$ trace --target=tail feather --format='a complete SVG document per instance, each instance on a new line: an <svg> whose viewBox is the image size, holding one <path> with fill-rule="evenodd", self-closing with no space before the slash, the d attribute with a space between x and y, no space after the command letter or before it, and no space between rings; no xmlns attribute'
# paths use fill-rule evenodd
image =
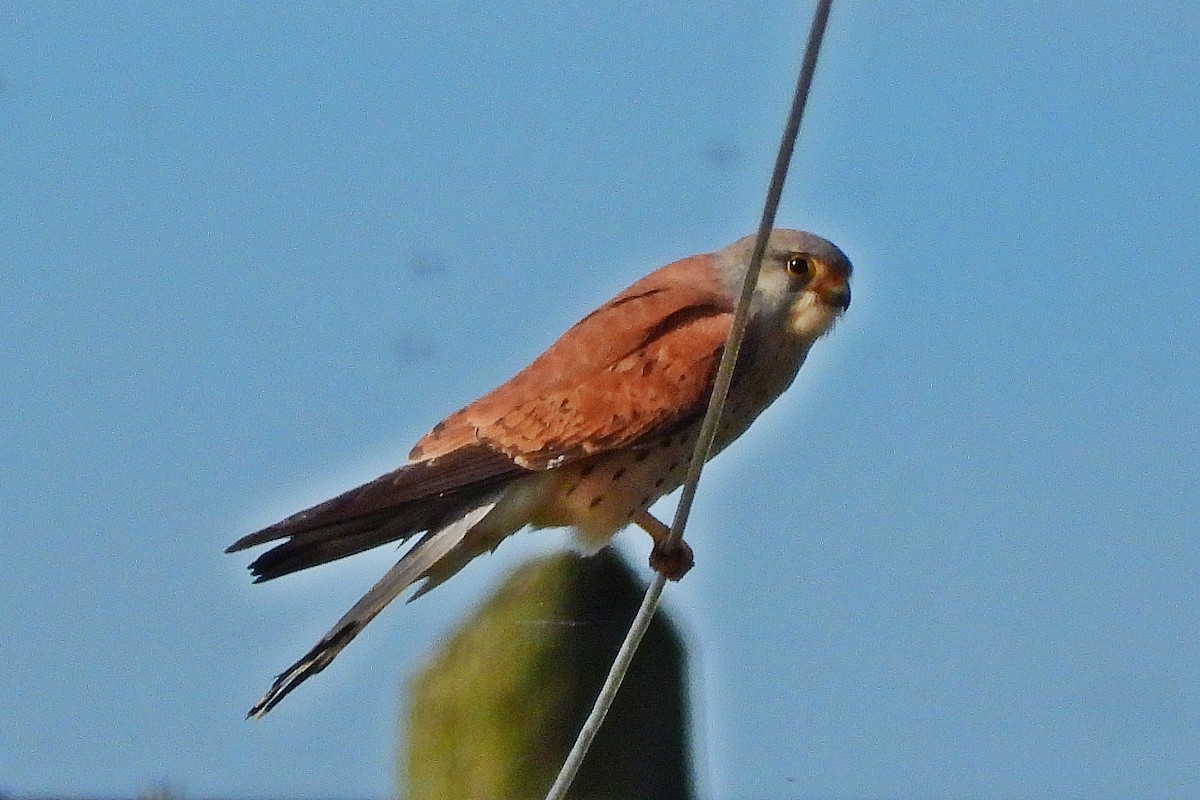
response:
<svg viewBox="0 0 1200 800"><path fill-rule="evenodd" d="M353 606L309 652L277 677L270 689L248 712L247 718L261 718L306 679L323 670L358 633L387 605L408 587L428 574L437 564L463 542L468 533L496 506L498 498L493 494L489 499L447 524L426 534Z"/></svg>
<svg viewBox="0 0 1200 800"><path fill-rule="evenodd" d="M250 564L257 583L351 555L394 541L405 541L420 532L427 531L363 598L359 600L307 654L277 677L269 691L250 710L248 717L261 717L308 677L324 669L370 620L410 585L424 578L423 592L473 558L477 540L491 542L494 537L481 533L464 546L464 538L492 511L508 482L530 472L502 452L480 442L407 465L238 540L226 550L232 552L271 542L279 542Z"/></svg>

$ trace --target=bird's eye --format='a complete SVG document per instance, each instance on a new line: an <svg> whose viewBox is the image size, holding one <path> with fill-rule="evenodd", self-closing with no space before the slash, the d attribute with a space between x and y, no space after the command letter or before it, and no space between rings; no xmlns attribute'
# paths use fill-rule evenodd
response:
<svg viewBox="0 0 1200 800"><path fill-rule="evenodd" d="M804 254L795 254L788 257L786 264L786 269L789 274L795 278L806 280L811 279L815 273L815 260L812 256Z"/></svg>

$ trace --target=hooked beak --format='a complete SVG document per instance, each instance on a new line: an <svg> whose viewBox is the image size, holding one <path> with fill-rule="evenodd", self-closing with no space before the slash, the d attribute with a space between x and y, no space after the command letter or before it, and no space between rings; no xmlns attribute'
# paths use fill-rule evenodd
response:
<svg viewBox="0 0 1200 800"><path fill-rule="evenodd" d="M840 285L832 287L824 287L821 293L822 300L831 306L838 308L842 313L849 307L851 300L851 291L848 283L841 283Z"/></svg>

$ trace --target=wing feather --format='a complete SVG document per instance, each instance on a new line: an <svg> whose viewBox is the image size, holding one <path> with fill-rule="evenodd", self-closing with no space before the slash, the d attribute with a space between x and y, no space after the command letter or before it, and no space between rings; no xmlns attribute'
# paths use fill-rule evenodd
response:
<svg viewBox="0 0 1200 800"><path fill-rule="evenodd" d="M505 454L485 444L476 444L434 459L412 463L240 539L227 549L227 553L282 539L287 539L258 556L249 567L257 583L362 552L393 541L404 541L416 533L437 528L468 508L474 507L513 478L530 472Z"/></svg>
<svg viewBox="0 0 1200 800"><path fill-rule="evenodd" d="M509 457L489 446L477 444L444 454L440 457L408 464L328 500L296 513L279 522L243 537L227 548L226 552L234 552L279 539L344 524L348 527L339 533L351 534L358 525L370 525L371 518L377 514L384 518L401 506L469 488L488 489L525 471Z"/></svg>
<svg viewBox="0 0 1200 800"><path fill-rule="evenodd" d="M584 318L513 379L443 421L416 444L411 457L436 457L480 442L503 453L519 466L540 470L658 436L703 410L732 320L732 301L711 267L710 255L690 257L657 270Z"/></svg>

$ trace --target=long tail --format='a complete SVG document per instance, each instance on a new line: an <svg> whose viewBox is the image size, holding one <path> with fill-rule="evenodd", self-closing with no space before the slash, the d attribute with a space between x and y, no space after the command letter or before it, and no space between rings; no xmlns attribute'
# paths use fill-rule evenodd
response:
<svg viewBox="0 0 1200 800"><path fill-rule="evenodd" d="M447 524L426 534L353 606L309 652L277 677L270 689L248 712L247 718L260 718L305 680L323 670L354 637L387 605L409 586L428 575L431 569L462 543L467 534L487 516L498 503L494 497ZM423 586L421 593L430 587Z"/></svg>

